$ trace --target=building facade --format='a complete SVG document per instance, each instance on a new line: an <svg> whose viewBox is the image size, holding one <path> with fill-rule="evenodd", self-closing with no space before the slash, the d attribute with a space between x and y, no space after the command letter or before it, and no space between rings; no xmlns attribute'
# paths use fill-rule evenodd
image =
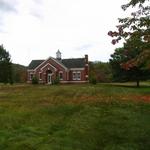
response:
<svg viewBox="0 0 150 150"><path fill-rule="evenodd" d="M27 81L28 83L32 83L32 78L35 77L38 79L39 83L46 84L52 84L58 77L61 84L62 83L84 83L88 82L89 74L89 68L88 55L84 55L86 56L83 58L64 59L61 58L61 52L58 50L56 54L56 58L50 57L48 59L44 60L32 60L28 67L27 74Z"/></svg>

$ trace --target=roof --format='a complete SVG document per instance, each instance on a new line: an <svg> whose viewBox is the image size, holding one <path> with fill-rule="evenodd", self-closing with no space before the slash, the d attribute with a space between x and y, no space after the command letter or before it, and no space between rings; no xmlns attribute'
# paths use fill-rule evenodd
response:
<svg viewBox="0 0 150 150"><path fill-rule="evenodd" d="M32 60L28 67L28 69L34 69L40 65L41 63L45 61L46 60Z"/></svg>
<svg viewBox="0 0 150 150"><path fill-rule="evenodd" d="M72 59L63 59L61 60L62 64L63 64L68 68L83 68L85 64L85 59L83 58L76 58Z"/></svg>
<svg viewBox="0 0 150 150"><path fill-rule="evenodd" d="M64 59L60 60L54 59L57 61L61 64L65 66L65 67L69 69L72 68L84 68L85 63L85 59L83 58L74 58L70 59ZM32 60L28 67L28 69L34 69L40 65L41 63L45 61L46 60Z"/></svg>

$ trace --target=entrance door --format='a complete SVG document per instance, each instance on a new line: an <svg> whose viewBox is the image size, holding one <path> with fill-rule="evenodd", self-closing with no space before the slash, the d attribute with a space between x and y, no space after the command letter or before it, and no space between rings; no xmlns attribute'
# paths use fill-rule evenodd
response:
<svg viewBox="0 0 150 150"><path fill-rule="evenodd" d="M47 76L47 83L50 84L51 84L51 76L50 72Z"/></svg>

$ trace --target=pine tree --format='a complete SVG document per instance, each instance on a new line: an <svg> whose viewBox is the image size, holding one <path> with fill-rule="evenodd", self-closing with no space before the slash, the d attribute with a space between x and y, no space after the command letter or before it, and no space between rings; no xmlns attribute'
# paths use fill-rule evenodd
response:
<svg viewBox="0 0 150 150"><path fill-rule="evenodd" d="M9 52L7 52L5 48L4 49L3 45L0 45L0 82L5 83L13 83L12 78L12 67L11 58Z"/></svg>

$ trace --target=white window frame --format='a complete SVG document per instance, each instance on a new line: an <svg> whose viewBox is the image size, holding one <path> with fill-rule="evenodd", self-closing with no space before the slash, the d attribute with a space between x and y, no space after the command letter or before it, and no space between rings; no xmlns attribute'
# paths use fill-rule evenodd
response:
<svg viewBox="0 0 150 150"><path fill-rule="evenodd" d="M76 75L77 80L81 80L81 73L82 72L78 71L77 70ZM79 75L79 76L78 77L78 75Z"/></svg>
<svg viewBox="0 0 150 150"><path fill-rule="evenodd" d="M33 79L34 75L33 73L30 73L30 81Z"/></svg>
<svg viewBox="0 0 150 150"><path fill-rule="evenodd" d="M42 80L42 72L39 72L39 80Z"/></svg>
<svg viewBox="0 0 150 150"><path fill-rule="evenodd" d="M72 74L72 79L75 80L76 80L76 71L73 71Z"/></svg>
<svg viewBox="0 0 150 150"><path fill-rule="evenodd" d="M72 74L72 79L75 80L79 80L77 81L81 80L81 71L73 71ZM79 75L79 76L78 77L78 75Z"/></svg>
<svg viewBox="0 0 150 150"><path fill-rule="evenodd" d="M59 71L59 80L63 80L63 71ZM62 78L60 78L61 76L62 74ZM61 74L61 75L60 76L60 74Z"/></svg>

